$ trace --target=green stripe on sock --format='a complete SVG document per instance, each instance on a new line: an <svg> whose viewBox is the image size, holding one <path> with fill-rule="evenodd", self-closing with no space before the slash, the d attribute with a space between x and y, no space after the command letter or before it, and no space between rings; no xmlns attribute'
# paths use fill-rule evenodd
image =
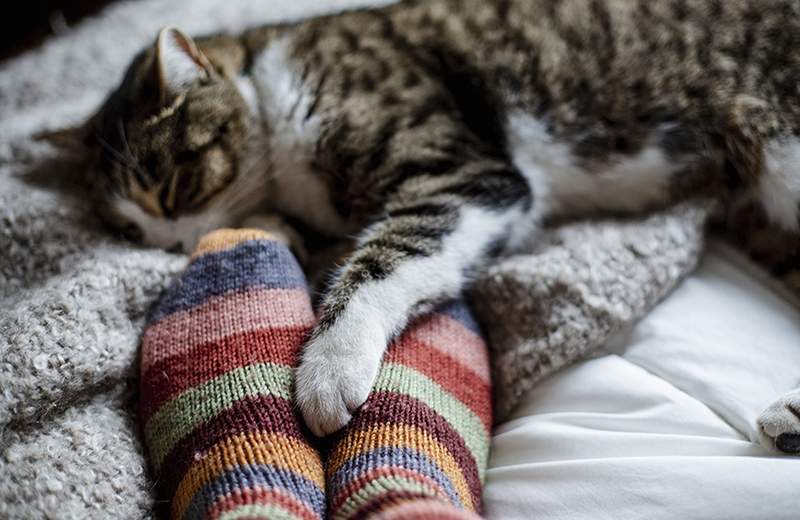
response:
<svg viewBox="0 0 800 520"><path fill-rule="evenodd" d="M441 498L436 492L436 490L419 482L410 479L397 476L384 476L369 481L364 486L354 493L350 495L347 499L336 512L336 515L342 517L348 517L356 512L360 508L370 501L380 497L390 491L409 491L427 495L435 499Z"/></svg>
<svg viewBox="0 0 800 520"><path fill-rule="evenodd" d="M271 396L290 399L290 391L293 380L293 369L287 366L269 363L245 366L224 374L197 387L191 388L165 404L150 418L145 427L145 435L150 451L153 464L159 468L165 457L183 437L189 434L200 424L212 418L238 401L248 397Z"/></svg>
<svg viewBox="0 0 800 520"><path fill-rule="evenodd" d="M271 520L298 520L298 517L291 512L275 504L268 505L254 504L249 504L240 506L233 510L226 512L218 517L218 520L231 520L261 518Z"/></svg>
<svg viewBox="0 0 800 520"><path fill-rule="evenodd" d="M401 393L423 402L434 411L439 414L459 432L477 463L480 478L483 482L485 463L489 451L488 434L480 418L465 405L437 383L421 373L404 365L388 363L382 367L374 387L373 391L384 391Z"/></svg>

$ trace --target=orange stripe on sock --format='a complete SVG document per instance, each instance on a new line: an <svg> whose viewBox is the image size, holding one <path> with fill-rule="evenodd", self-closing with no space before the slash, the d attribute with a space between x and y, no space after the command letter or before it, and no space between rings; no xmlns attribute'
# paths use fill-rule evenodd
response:
<svg viewBox="0 0 800 520"><path fill-rule="evenodd" d="M209 233L201 238L192 255L192 259L196 258L205 254L213 253L227 250L247 241L258 240L276 240L273 235L263 230L246 228L244 229L220 229Z"/></svg>
<svg viewBox="0 0 800 520"><path fill-rule="evenodd" d="M182 514L194 495L205 485L225 472L237 466L252 464L272 465L291 471L308 479L324 490L325 479L321 461L317 451L305 443L280 433L258 432L250 432L229 438L202 454L198 454L199 460L191 466L179 485L174 497L173 510Z"/></svg>

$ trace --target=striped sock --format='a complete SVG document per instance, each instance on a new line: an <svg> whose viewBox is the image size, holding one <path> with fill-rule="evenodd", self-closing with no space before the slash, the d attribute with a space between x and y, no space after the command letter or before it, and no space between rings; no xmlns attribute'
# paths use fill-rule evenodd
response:
<svg viewBox="0 0 800 520"><path fill-rule="evenodd" d="M416 323L390 347L372 393L332 450L327 467L329 514L332 518L354 518L379 517L383 519L440 518L475 518L481 510L482 483L487 462L491 427L491 402L488 357L486 347L466 306L458 301Z"/></svg>
<svg viewBox="0 0 800 520"><path fill-rule="evenodd" d="M318 453L310 444L290 401L296 356L314 319L302 271L287 248L255 230L221 230L203 238L187 270L159 303L145 332L142 345L141 414L147 446L163 497L170 499L171 518L251 518L321 519L325 511L324 474Z"/></svg>

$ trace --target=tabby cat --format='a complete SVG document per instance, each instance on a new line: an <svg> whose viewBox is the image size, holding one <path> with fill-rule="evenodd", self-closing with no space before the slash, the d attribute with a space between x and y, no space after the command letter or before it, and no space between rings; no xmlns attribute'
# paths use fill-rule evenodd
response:
<svg viewBox="0 0 800 520"><path fill-rule="evenodd" d="M755 200L774 224L788 233L797 232L800 186L800 2L792 0L410 0L397 4L194 40L173 27L162 30L154 46L137 55L123 81L90 123L98 157L98 199L108 222L154 246L190 250L202 233L266 213L291 218L319 234L357 238L355 248L333 276L322 302L320 323L306 346L297 375L297 402L309 427L319 436L341 429L368 395L387 343L412 317L461 292L473 272L497 254L511 252L532 239L541 220L600 212L640 212L706 190L728 201ZM800 450L800 392L793 393L769 410L760 422L766 441L789 450Z"/></svg>

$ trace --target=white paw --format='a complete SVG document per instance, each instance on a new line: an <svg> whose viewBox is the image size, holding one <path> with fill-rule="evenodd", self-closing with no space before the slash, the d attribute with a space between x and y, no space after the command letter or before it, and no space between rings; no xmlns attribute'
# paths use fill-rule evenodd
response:
<svg viewBox="0 0 800 520"><path fill-rule="evenodd" d="M785 453L800 454L800 390L796 390L782 397L761 414L757 421L761 444L770 449L777 449Z"/></svg>
<svg viewBox="0 0 800 520"><path fill-rule="evenodd" d="M347 319L340 319L328 330L314 337L305 347L296 375L295 400L309 429L316 435L320 437L336 432L349 423L353 414L367 399L377 375L386 343L385 335L369 319L369 313L364 313L359 324Z"/></svg>

